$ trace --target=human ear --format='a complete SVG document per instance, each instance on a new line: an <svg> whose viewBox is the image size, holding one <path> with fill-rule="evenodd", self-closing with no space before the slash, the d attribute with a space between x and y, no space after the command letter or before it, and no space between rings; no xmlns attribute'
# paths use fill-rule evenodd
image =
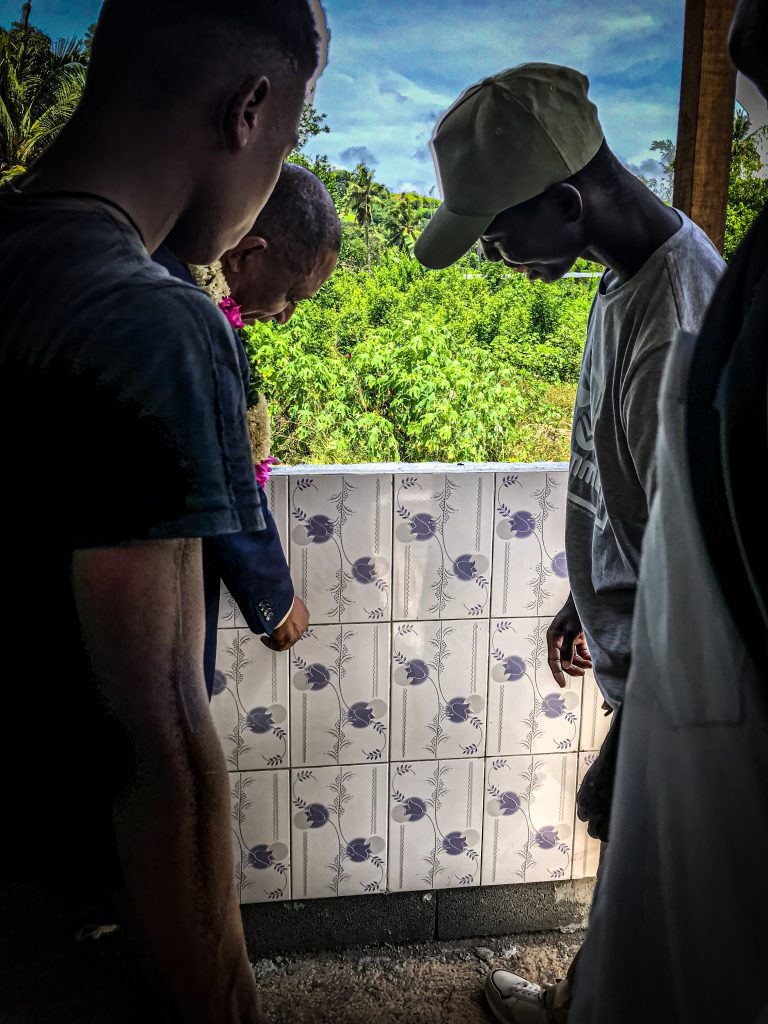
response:
<svg viewBox="0 0 768 1024"><path fill-rule="evenodd" d="M269 79L263 76L257 79L252 77L243 81L229 101L227 107L224 125L224 132L228 147L233 150L242 150L247 146L257 128L260 109L263 105L270 91Z"/></svg>
<svg viewBox="0 0 768 1024"><path fill-rule="evenodd" d="M242 239L238 245L225 253L222 257L222 262L226 270L235 273L240 272L247 261L256 255L266 252L268 245L267 240L260 236L250 235Z"/></svg>
<svg viewBox="0 0 768 1024"><path fill-rule="evenodd" d="M572 185L567 183L560 183L547 188L547 195L555 204L557 209L565 223L576 223L581 219L583 208L583 200L580 191Z"/></svg>

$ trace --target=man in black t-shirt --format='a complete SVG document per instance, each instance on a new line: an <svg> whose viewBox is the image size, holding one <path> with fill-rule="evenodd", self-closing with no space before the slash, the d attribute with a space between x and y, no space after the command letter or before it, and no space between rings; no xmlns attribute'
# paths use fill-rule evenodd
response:
<svg viewBox="0 0 768 1024"><path fill-rule="evenodd" d="M0 756L4 786L0 882L22 879L67 901L100 900L110 888L124 885L143 954L165 1006L142 1004L142 987L114 993L109 1019L255 1022L260 1017L232 882L227 771L210 716L202 672L203 604L200 538L260 528L262 520L245 425L245 399L231 332L223 315L197 289L169 278L148 256L166 236L186 262L208 263L239 241L261 209L293 144L308 79L317 68L319 39L308 1L106 0L99 21L84 99L72 120L40 161L0 195L0 414L4 498L0 512L0 554L9 602L2 624L4 735ZM25 961L11 945L1 980L4 1019L107 1020L79 990L76 1013L46 970L45 1012L33 1001L43 987L23 984ZM44 952L36 951L35 968L45 971Z"/></svg>

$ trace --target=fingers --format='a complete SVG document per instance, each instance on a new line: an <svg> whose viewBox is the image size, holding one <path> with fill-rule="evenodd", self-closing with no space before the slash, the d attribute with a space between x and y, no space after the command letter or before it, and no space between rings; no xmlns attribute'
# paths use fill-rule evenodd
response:
<svg viewBox="0 0 768 1024"><path fill-rule="evenodd" d="M565 638L563 633L547 633L548 659L548 664L554 679L559 687L564 688L568 685L561 660L561 651Z"/></svg>
<svg viewBox="0 0 768 1024"><path fill-rule="evenodd" d="M548 656L548 663L554 679L561 688L565 688L568 684L566 676L574 678L583 677L587 671L592 669L592 659L583 633L575 634L568 632L558 632L551 628L547 634Z"/></svg>
<svg viewBox="0 0 768 1024"><path fill-rule="evenodd" d="M300 638L300 634L292 622L289 621L270 637L260 637L263 644L274 651L283 652L290 650Z"/></svg>
<svg viewBox="0 0 768 1024"><path fill-rule="evenodd" d="M574 646L575 650L574 654L574 658L577 656L590 667L592 667L592 658L585 638L582 632L577 639Z"/></svg>

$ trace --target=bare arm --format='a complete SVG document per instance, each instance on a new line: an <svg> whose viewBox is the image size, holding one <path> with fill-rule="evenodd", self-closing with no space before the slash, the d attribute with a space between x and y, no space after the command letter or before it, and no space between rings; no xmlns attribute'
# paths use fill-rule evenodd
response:
<svg viewBox="0 0 768 1024"><path fill-rule="evenodd" d="M177 540L75 552L72 565L73 587L83 634L103 695L130 739L135 756L136 781L115 811L116 835L129 896L150 959L185 1024L254 1024L260 1020L255 983L247 956L233 882L226 764L211 720L202 673L203 627L202 572L199 540Z"/></svg>

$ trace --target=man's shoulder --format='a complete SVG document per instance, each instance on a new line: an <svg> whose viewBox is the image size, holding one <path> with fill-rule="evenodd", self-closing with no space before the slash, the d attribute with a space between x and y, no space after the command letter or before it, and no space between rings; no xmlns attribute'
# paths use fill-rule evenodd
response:
<svg viewBox="0 0 768 1024"><path fill-rule="evenodd" d="M669 282L669 290L673 300L679 328L695 332L700 328L706 308L726 268L726 264L710 239L700 227L687 219L685 237L678 245L672 246L667 254L666 264Z"/></svg>

